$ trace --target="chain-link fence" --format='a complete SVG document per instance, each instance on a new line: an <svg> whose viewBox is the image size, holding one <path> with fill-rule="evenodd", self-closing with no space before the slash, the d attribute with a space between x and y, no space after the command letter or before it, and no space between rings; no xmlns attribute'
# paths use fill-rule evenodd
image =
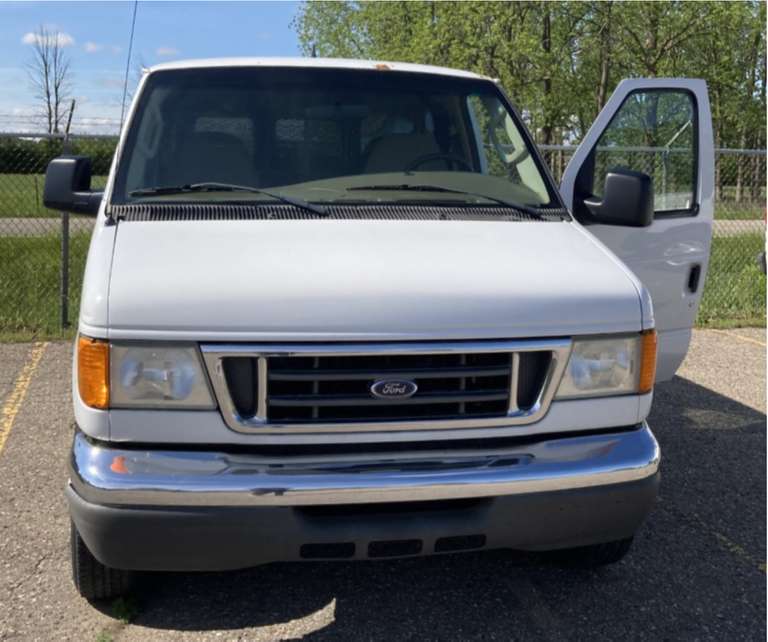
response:
<svg viewBox="0 0 768 642"><path fill-rule="evenodd" d="M94 219L90 217L62 214L46 209L42 203L45 170L49 161L62 153L81 154L91 157L94 171L93 187L104 186L117 140L115 136L72 136L68 141L60 136L30 134L16 135L0 134L0 338L24 338L36 336L62 336L68 334L68 325L77 318L84 265Z"/></svg>
<svg viewBox="0 0 768 642"><path fill-rule="evenodd" d="M42 201L45 168L51 159L64 152L90 156L93 162L93 187L104 186L116 143L114 136L73 136L67 141L58 136L27 134L0 134L0 337L67 336L69 324L76 322L84 264L94 218L64 215L43 208ZM699 322L706 325L761 324L765 322L765 278L756 258L764 248L766 181L766 154L764 150L718 150L716 156L716 208L711 262ZM675 160L675 150L634 149L608 150L597 158L597 166L623 164L653 175L658 206L683 206L690 188L680 176L691 176L693 169ZM543 152L558 182L575 148L566 146L543 146Z"/></svg>

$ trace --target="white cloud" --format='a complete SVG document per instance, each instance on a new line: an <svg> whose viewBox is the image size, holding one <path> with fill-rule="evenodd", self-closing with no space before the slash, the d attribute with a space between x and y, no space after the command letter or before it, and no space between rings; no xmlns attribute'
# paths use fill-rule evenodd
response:
<svg viewBox="0 0 768 642"><path fill-rule="evenodd" d="M102 126L113 126L116 124L116 120L114 118L98 117L90 117L86 116L80 118L77 123L85 127Z"/></svg>
<svg viewBox="0 0 768 642"><path fill-rule="evenodd" d="M100 78L94 79L94 83L97 87L101 88L110 89L122 89L124 84L124 80L122 76L116 75L110 75Z"/></svg>
<svg viewBox="0 0 768 642"><path fill-rule="evenodd" d="M159 47L156 51L157 56L165 57L179 55L180 51L172 47Z"/></svg>
<svg viewBox="0 0 768 642"><path fill-rule="evenodd" d="M47 45L56 45L60 47L70 46L75 44L74 38L69 34L65 32L53 31L55 32L49 32L42 37L40 33L30 32L26 33L22 38L22 43L30 45L41 44L44 39Z"/></svg>
<svg viewBox="0 0 768 642"><path fill-rule="evenodd" d="M103 45L93 42L89 41L84 44L84 49L86 53L95 53L103 49Z"/></svg>

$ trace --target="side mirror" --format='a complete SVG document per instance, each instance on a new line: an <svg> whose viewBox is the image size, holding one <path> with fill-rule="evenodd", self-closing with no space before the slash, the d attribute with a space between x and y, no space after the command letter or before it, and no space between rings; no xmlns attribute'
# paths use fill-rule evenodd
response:
<svg viewBox="0 0 768 642"><path fill-rule="evenodd" d="M43 203L47 208L79 214L97 215L102 198L103 192L91 191L90 187L92 170L90 158L82 156L62 156L52 160L47 167L43 196Z"/></svg>
<svg viewBox="0 0 768 642"><path fill-rule="evenodd" d="M654 202L652 181L651 177L643 173L623 168L612 168L606 175L602 200L592 196L582 199L583 205L588 213L587 220L591 222L611 225L637 227L645 227L652 224L654 213Z"/></svg>

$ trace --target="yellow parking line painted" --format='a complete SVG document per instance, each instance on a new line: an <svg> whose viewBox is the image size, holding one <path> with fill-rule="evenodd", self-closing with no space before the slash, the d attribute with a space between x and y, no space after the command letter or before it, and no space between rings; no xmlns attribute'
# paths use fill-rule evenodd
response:
<svg viewBox="0 0 768 642"><path fill-rule="evenodd" d="M701 529L703 533L708 533L715 538L722 549L737 557L762 573L766 573L766 566L765 561L753 555L745 548L711 527L708 522L697 513L691 513L686 515L694 525Z"/></svg>
<svg viewBox="0 0 768 642"><path fill-rule="evenodd" d="M766 574L766 563L757 559L748 552L741 546L730 540L730 539L718 532L712 531L715 537L723 547L733 554L756 567L762 572Z"/></svg>
<svg viewBox="0 0 768 642"><path fill-rule="evenodd" d="M12 427L16 416L20 409L30 384L33 375L48 345L47 341L33 344L26 362L15 382L13 389L0 410L0 452L1 454Z"/></svg>
<svg viewBox="0 0 768 642"><path fill-rule="evenodd" d="M722 330L712 329L710 331L721 334L743 341L755 344L764 347L768 347L768 344L755 339L738 334Z"/></svg>
<svg viewBox="0 0 768 642"><path fill-rule="evenodd" d="M710 534L716 539L721 548L739 558L744 562L763 573L766 573L766 562L756 557L749 552L742 546L733 541L722 533L717 531L712 528L707 521L694 512L691 516L701 530Z"/></svg>

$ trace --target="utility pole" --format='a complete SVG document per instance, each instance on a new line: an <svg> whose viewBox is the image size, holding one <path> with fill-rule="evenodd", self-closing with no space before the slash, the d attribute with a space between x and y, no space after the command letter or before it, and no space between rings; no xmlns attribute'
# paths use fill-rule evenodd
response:
<svg viewBox="0 0 768 642"><path fill-rule="evenodd" d="M69 213L64 210L61 214L61 246L60 269L60 323L62 328L69 327L68 309L69 305L68 297L69 291L69 244L70 236ZM70 154L70 143L69 138L72 119L76 103L74 97L71 102L64 135L63 146L63 154Z"/></svg>

